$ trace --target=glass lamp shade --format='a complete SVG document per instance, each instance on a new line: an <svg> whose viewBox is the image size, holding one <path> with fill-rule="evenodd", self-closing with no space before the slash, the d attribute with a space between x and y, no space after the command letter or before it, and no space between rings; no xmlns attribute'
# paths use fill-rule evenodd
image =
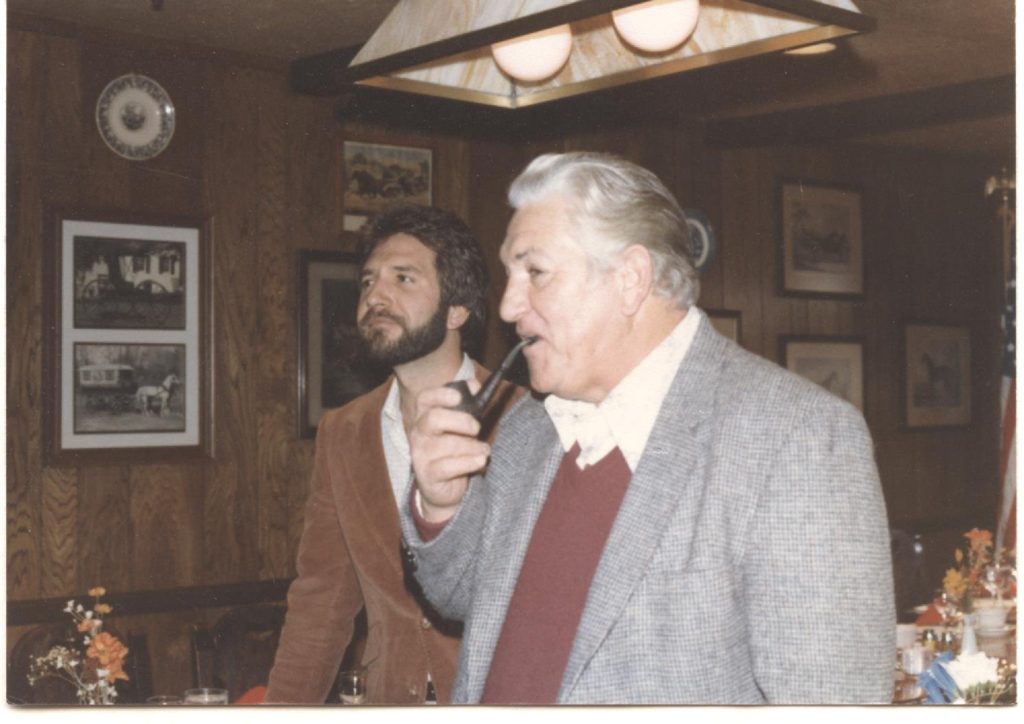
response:
<svg viewBox="0 0 1024 724"><path fill-rule="evenodd" d="M572 49L572 35L569 25L565 24L494 44L491 48L494 59L502 71L513 78L522 82L539 82L547 79L559 72L566 62Z"/></svg>
<svg viewBox="0 0 1024 724"><path fill-rule="evenodd" d="M612 16L614 26L622 39L631 46L642 51L653 53L663 53L680 45L694 32L699 16L699 0L651 0L642 3L613 11Z"/></svg>

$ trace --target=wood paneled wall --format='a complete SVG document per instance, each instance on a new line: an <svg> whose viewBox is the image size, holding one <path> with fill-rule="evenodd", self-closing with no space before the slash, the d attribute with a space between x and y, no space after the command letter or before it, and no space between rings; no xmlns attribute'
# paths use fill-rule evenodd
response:
<svg viewBox="0 0 1024 724"><path fill-rule="evenodd" d="M997 493L998 361L1001 287L994 207L982 195L984 177L994 170L968 160L854 147L717 150L704 144L698 124L672 119L644 127L579 132L553 141L511 143L337 122L333 101L289 93L283 71L257 67L225 57L41 27L12 16L8 36L8 243L7 586L10 599L65 596L101 583L114 592L278 578L293 575L313 445L296 437L295 252L300 249L340 249L340 143L344 138L433 147L437 204L464 215L486 246L492 277L492 316L485 360L494 364L508 344L495 312L504 276L496 252L509 216L503 192L521 165L540 151L582 148L615 151L653 169L677 193L683 205L704 209L718 230L721 250L703 281L702 305L741 311L744 346L776 360L780 334L858 335L865 339L867 418L873 434L891 519L900 525L939 530L966 523L992 526ZM43 212L50 204L212 217L214 224L214 460L198 462L57 468L44 465L41 441ZM868 292L862 302L786 298L777 294L776 183L781 176L847 184L863 190ZM907 320L969 325L972 333L974 416L970 427L939 431L907 431L902 426L902 329ZM177 106L177 129L169 149L152 161L137 163L118 158L105 147L94 128L94 101L108 81L131 70L151 76L164 86ZM187 617L150 616L145 625L163 627L156 639L164 643L168 630L187 631ZM184 652L169 645L177 660L161 663L169 691L180 686Z"/></svg>
<svg viewBox="0 0 1024 724"><path fill-rule="evenodd" d="M499 193L474 203L473 190L508 182L516 157L506 145L337 123L334 99L311 99L290 93L283 69L265 69L185 48L149 48L131 38L110 38L14 16L8 34L9 226L8 230L7 593L14 600L71 595L98 584L119 592L271 579L292 576L312 460L312 442L296 438L295 251L302 249L341 249L340 144L344 138L430 146L435 152L436 203L460 213L496 247L508 216ZM163 464L53 467L44 464L41 429L43 321L44 213L51 205L208 217L213 219L214 460ZM111 78L136 71L159 80L176 105L176 130L169 148L145 163L124 160L108 150L95 130L94 101ZM136 617L126 624L152 628L154 643L165 642L170 630L186 642L190 624L211 621L206 613ZM187 683L187 645L166 648L170 660L154 663L154 677L170 692ZM505 348L495 333L486 357L495 358Z"/></svg>
<svg viewBox="0 0 1024 724"><path fill-rule="evenodd" d="M649 125L640 134L633 128L588 132L526 146L524 158L546 151L601 150L620 154L657 172L684 205L705 211L718 233L719 255L702 278L701 306L740 311L743 347L781 364L780 335L861 336L865 351L865 416L875 441L877 458L892 525L936 534L942 559L961 541L944 533L967 524L993 528L998 494L998 420L1002 299L1001 241L995 201L984 198L985 178L998 170L979 160L851 145L730 150L711 149L702 141L700 125L683 121ZM866 265L866 293L862 301L785 297L779 291L777 184L783 178L854 187L862 193ZM903 328L908 321L969 326L972 345L972 424L962 428L908 430L903 423Z"/></svg>

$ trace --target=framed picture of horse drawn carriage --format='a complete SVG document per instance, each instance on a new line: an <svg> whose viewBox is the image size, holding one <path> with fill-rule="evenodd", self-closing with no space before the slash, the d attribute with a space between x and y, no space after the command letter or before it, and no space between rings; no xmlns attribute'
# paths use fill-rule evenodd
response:
<svg viewBox="0 0 1024 724"><path fill-rule="evenodd" d="M934 428L968 425L971 420L971 352L970 329L966 327L924 324L907 324L905 331L905 367L904 374L905 396L905 420L908 428Z"/></svg>
<svg viewBox="0 0 1024 724"><path fill-rule="evenodd" d="M391 204L403 202L431 205L433 201L433 156L431 148L424 148L378 144L355 141L344 141L343 146L342 184L344 213L343 228L347 231L357 231L366 219Z"/></svg>
<svg viewBox="0 0 1024 724"><path fill-rule="evenodd" d="M822 296L860 298L864 296L864 248L862 230L861 196L859 192L845 187L816 185L802 181L782 181L779 186L779 216L781 260L781 293L788 296Z"/></svg>
<svg viewBox="0 0 1024 724"><path fill-rule="evenodd" d="M209 274L211 237L207 223L200 220L165 219L109 213L54 211L47 234L53 261L47 267L47 314L45 414L48 453L52 463L116 462L120 459L155 461L210 454Z"/></svg>

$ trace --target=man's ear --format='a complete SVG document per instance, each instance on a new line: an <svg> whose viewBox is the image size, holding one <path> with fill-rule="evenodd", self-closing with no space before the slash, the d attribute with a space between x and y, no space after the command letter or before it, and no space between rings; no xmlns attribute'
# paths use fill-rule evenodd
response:
<svg viewBox="0 0 1024 724"><path fill-rule="evenodd" d="M620 262L616 270L623 306L623 313L629 316L636 314L643 302L652 293L654 270L653 260L648 249L638 244L634 244L625 249L621 254Z"/></svg>
<svg viewBox="0 0 1024 724"><path fill-rule="evenodd" d="M463 306L459 305L457 306L449 306L447 316L447 328L450 330L456 330L461 328L466 322L470 315L469 310Z"/></svg>

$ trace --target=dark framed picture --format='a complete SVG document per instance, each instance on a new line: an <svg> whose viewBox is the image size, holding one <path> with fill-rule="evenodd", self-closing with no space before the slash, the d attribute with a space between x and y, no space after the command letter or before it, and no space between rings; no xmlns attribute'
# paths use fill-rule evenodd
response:
<svg viewBox="0 0 1024 724"><path fill-rule="evenodd" d="M48 236L53 262L47 269L47 288L53 290L45 311L51 332L46 341L46 398L44 410L48 457L55 464L173 459L211 455L211 435L209 314L211 233L207 221L59 210L50 214Z"/></svg>
<svg viewBox="0 0 1024 724"><path fill-rule="evenodd" d="M908 428L927 428L968 425L971 420L971 387L970 380L971 350L970 331L968 327L922 324L908 324L905 329L905 417Z"/></svg>
<svg viewBox="0 0 1024 724"><path fill-rule="evenodd" d="M864 413L864 347L862 339L854 337L800 336L782 335L780 339L781 355L785 368L811 381L855 406Z"/></svg>
<svg viewBox="0 0 1024 724"><path fill-rule="evenodd" d="M719 309L704 309L705 312L714 328L721 334L727 337L738 344L741 344L741 313L738 311Z"/></svg>
<svg viewBox="0 0 1024 724"><path fill-rule="evenodd" d="M300 251L298 259L298 402L298 435L303 438L314 437L321 416L329 409L339 407L379 385L391 371L372 364L365 359L356 319L360 288L360 269L357 256L347 253L323 251Z"/></svg>
<svg viewBox="0 0 1024 724"><path fill-rule="evenodd" d="M817 185L801 181L781 181L779 188L779 201L781 264L781 292L785 295L831 296L857 298L864 295L864 250L862 230L861 195L855 190L834 186Z"/></svg>
<svg viewBox="0 0 1024 724"><path fill-rule="evenodd" d="M344 217L343 226L346 231L357 231L368 216L379 212L390 204L404 202L431 205L433 201L433 149L369 143L346 140L343 144L343 197Z"/></svg>

